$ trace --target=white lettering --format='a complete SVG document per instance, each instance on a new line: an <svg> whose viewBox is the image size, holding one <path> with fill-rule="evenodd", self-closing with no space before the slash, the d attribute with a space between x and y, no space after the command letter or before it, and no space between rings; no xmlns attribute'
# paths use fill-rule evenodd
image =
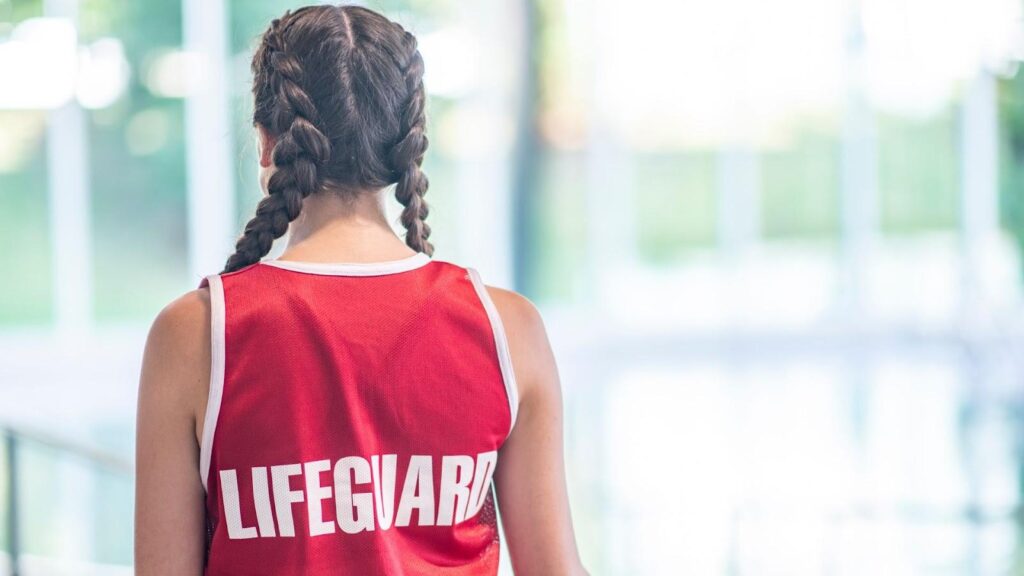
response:
<svg viewBox="0 0 1024 576"><path fill-rule="evenodd" d="M476 515L482 507L490 490L490 485L497 459L497 451L490 451L478 454L476 465L475 475L469 499L470 504L467 513L466 518L470 518Z"/></svg>
<svg viewBox="0 0 1024 576"><path fill-rule="evenodd" d="M371 493L352 494L353 476L355 484L363 484L371 482L371 475L369 463L363 458L356 456L340 458L335 467L334 474L336 501L337 521L342 530L350 534L374 530L373 507L373 497Z"/></svg>
<svg viewBox="0 0 1024 576"><path fill-rule="evenodd" d="M221 470L219 474L229 539L248 539L257 537L257 527L243 527L241 517L240 503L236 470Z"/></svg>
<svg viewBox="0 0 1024 576"><path fill-rule="evenodd" d="M331 469L330 459L305 463L304 472L306 484L306 494L310 535L314 536L333 533L335 529L334 522L323 522L323 510L322 501L331 497L332 493L331 487L321 485L321 473Z"/></svg>
<svg viewBox="0 0 1024 576"><path fill-rule="evenodd" d="M414 508L418 511L418 526L434 525L434 506L432 460L430 455L412 455L410 461L394 526L409 526L411 513Z"/></svg>
<svg viewBox="0 0 1024 576"><path fill-rule="evenodd" d="M271 467L274 498L274 505L277 516L277 523L282 537L295 537L292 509L293 504L304 501L304 493L300 490L292 490L290 484L290 477L301 474L302 470L301 464L289 464Z"/></svg>
<svg viewBox="0 0 1024 576"><path fill-rule="evenodd" d="M373 488L376 501L377 521L381 530L389 529L392 525L394 514L395 485L397 465L397 454L388 454L381 456L375 455L371 456L371 460L373 476Z"/></svg>
<svg viewBox="0 0 1024 576"><path fill-rule="evenodd" d="M266 467L255 467L252 470L254 500L258 521L260 537L272 537L276 536L273 514L270 503L270 492Z"/></svg>
<svg viewBox="0 0 1024 576"><path fill-rule="evenodd" d="M410 526L413 512L417 512L417 526L453 526L477 515L490 494L498 454L495 450L475 455L440 455L439 491L435 493L434 455L413 455L409 458L402 489L396 501L396 484L399 454L375 454L368 457L349 456L338 459L332 468L332 459L323 459L301 463L251 467L251 493L246 495L245 520L241 507L237 470L220 470L219 475L226 528L230 539L296 537L295 522L308 529L308 536L319 536L342 532L350 534ZM335 520L325 519L325 505L334 498ZM295 505L304 502L305 517L294 518ZM245 526L245 522L255 510L255 526ZM302 476L299 487L293 487L294 476Z"/></svg>
<svg viewBox="0 0 1024 576"><path fill-rule="evenodd" d="M444 456L442 462L441 482L437 525L449 525L460 522L464 519L469 501L470 491L469 487L473 472L474 462L473 457L462 455Z"/></svg>

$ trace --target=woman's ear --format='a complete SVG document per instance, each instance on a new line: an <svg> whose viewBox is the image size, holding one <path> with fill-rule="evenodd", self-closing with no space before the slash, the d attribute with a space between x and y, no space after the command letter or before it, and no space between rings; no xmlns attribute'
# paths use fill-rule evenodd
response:
<svg viewBox="0 0 1024 576"><path fill-rule="evenodd" d="M262 168L268 168L273 165L272 154L273 149L276 142L276 138L268 133L266 129L260 125L256 125L259 143L259 163Z"/></svg>

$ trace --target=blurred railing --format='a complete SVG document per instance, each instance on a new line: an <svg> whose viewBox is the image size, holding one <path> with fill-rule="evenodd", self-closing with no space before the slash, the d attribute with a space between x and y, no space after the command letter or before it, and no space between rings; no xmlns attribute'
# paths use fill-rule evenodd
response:
<svg viewBox="0 0 1024 576"><path fill-rule="evenodd" d="M37 431L9 425L0 425L4 448L3 484L6 488L4 500L7 552L6 573L12 576L28 576L32 574L104 574L119 573L130 568L112 566L105 570L101 565L81 560L52 559L26 554L27 544L23 530L23 500L20 467L20 458L25 449L31 447L41 447L57 453L60 459L72 459L120 478L130 478L133 473L133 465L130 460L88 445Z"/></svg>

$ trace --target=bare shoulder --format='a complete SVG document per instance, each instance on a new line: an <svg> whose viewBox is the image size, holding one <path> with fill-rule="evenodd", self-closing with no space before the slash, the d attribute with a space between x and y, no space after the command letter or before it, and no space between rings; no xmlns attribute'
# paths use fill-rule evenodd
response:
<svg viewBox="0 0 1024 576"><path fill-rule="evenodd" d="M520 293L506 289L487 285L485 286L500 316L507 336L510 340L514 338L522 340L522 343L536 345L540 344L547 339L545 326L539 308L529 299Z"/></svg>
<svg viewBox="0 0 1024 576"><path fill-rule="evenodd" d="M200 288L188 292L169 303L158 314L152 324L147 341L147 352L159 353L158 357L152 360L184 360L209 348L211 307L209 288Z"/></svg>
<svg viewBox="0 0 1024 576"><path fill-rule="evenodd" d="M507 327L510 322L520 328L543 329L542 317L536 305L524 295L514 291L489 285L484 285Z"/></svg>
<svg viewBox="0 0 1024 576"><path fill-rule="evenodd" d="M152 323L147 339L140 383L140 398L158 399L167 409L194 414L205 408L204 401L209 385L210 345L210 321L211 311L210 294L208 288L200 288L188 292L169 303L161 310Z"/></svg>
<svg viewBox="0 0 1024 576"><path fill-rule="evenodd" d="M208 288L199 288L188 292L169 303L158 314L152 325L150 333L151 338L157 337L162 341L166 339L172 340L182 336L196 336L195 330L206 325L210 317L210 293Z"/></svg>
<svg viewBox="0 0 1024 576"><path fill-rule="evenodd" d="M554 360L546 328L541 314L535 303L525 296L512 290L486 285L487 290L501 319L509 345L516 381L519 387L520 399L524 400L537 391L537 387L558 386L557 378L546 377L555 372Z"/></svg>

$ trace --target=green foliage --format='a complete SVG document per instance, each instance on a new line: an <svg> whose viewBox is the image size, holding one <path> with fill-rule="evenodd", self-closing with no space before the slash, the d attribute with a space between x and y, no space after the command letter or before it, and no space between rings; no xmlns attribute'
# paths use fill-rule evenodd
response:
<svg viewBox="0 0 1024 576"><path fill-rule="evenodd" d="M0 2L0 21L6 21L16 23L29 18L38 17L43 15L44 4L43 0L5 0Z"/></svg>

